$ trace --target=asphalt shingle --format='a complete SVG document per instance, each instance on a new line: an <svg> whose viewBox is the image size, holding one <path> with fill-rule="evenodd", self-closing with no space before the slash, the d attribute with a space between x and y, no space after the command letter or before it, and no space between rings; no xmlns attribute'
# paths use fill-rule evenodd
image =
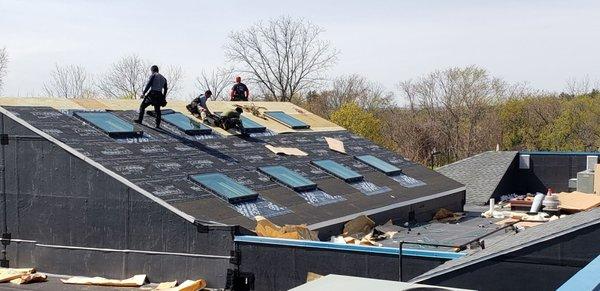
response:
<svg viewBox="0 0 600 291"><path fill-rule="evenodd" d="M574 232L583 228L598 224L600 223L600 208L595 208L588 211L575 214L556 220L547 222L535 227L528 228L518 233L507 236L500 242L498 242L478 252L472 253L460 258L448 261L440 266L412 279L410 282L419 282L444 274L484 261L506 254L558 237L564 235Z"/></svg>
<svg viewBox="0 0 600 291"><path fill-rule="evenodd" d="M436 169L438 172L454 180L466 185L466 204L471 205L483 205L487 203L517 155L517 151L488 151L456 162Z"/></svg>

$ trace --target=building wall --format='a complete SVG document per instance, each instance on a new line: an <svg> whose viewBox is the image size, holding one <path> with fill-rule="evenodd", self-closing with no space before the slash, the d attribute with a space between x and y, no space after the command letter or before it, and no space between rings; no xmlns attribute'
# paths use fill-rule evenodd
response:
<svg viewBox="0 0 600 291"><path fill-rule="evenodd" d="M6 203L0 198L0 209L5 215L0 218L14 238L25 241L12 243L7 249L11 267L35 267L42 271L61 274L100 276L123 278L138 274L147 274L152 281L175 280L205 278L212 287L223 287L226 281L227 269L231 267L229 260L230 252L233 248L234 227L216 227L201 233L198 226L188 221L64 150L4 116L0 115L0 129L9 135L9 144L4 147L4 154L0 163L5 165L5 174L0 176L5 187L0 194L6 196Z"/></svg>
<svg viewBox="0 0 600 291"><path fill-rule="evenodd" d="M582 268L594 259L600 251L598 240L600 236L600 225L594 225L563 236L504 255L478 263L420 282L426 284L481 290L555 290Z"/></svg>
<svg viewBox="0 0 600 291"><path fill-rule="evenodd" d="M238 248L241 254L239 271L252 273L255 278L255 290L287 290L305 283L309 271L322 275L333 274L399 281L399 255L382 254L366 252L358 252L313 248L245 243L238 243ZM403 279L406 281L438 266L447 260L446 259L403 256Z"/></svg>
<svg viewBox="0 0 600 291"><path fill-rule="evenodd" d="M518 179L516 183L520 192L527 192L532 193L539 192L546 193L548 188L552 188L556 192L568 191L568 180L571 178L576 178L578 172L586 170L586 161L587 153L530 153L530 169L521 169L515 168L518 172Z"/></svg>

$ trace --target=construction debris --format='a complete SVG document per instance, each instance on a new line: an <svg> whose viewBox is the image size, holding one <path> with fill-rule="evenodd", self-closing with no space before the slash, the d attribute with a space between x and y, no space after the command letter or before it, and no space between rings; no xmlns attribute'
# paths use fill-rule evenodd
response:
<svg viewBox="0 0 600 291"><path fill-rule="evenodd" d="M37 271L33 268L0 268L0 283L3 283L8 282L15 279L21 278L22 276L32 274L36 272Z"/></svg>
<svg viewBox="0 0 600 291"><path fill-rule="evenodd" d="M365 215L361 215L361 216L349 221L344 225L343 234L345 236L352 236L357 238L361 238L370 233L375 226L375 222L369 218Z"/></svg>
<svg viewBox="0 0 600 291"><path fill-rule="evenodd" d="M466 215L462 212L453 212L444 208L440 208L435 214L433 218L435 221L443 223L452 222L456 222L463 218Z"/></svg>
<svg viewBox="0 0 600 291"><path fill-rule="evenodd" d="M267 107L257 106L253 103L250 105L237 105L237 104L235 105L241 107L246 111L251 112L253 115L263 119L267 119L264 115L264 113L259 110L261 110L265 111L269 109L265 108Z"/></svg>
<svg viewBox="0 0 600 291"><path fill-rule="evenodd" d="M326 137L325 138L325 139L330 149L337 152L345 154L347 153L345 149L344 144L343 142L337 139Z"/></svg>
<svg viewBox="0 0 600 291"><path fill-rule="evenodd" d="M314 231L309 230L306 224L298 225L285 225L282 227L275 224L270 221L264 217L260 216L256 216L257 225L255 231L258 236L278 238L292 239L309 240L318 240L318 233Z"/></svg>
<svg viewBox="0 0 600 291"><path fill-rule="evenodd" d="M144 274L142 275L136 275L130 278L124 280L112 279L108 279L100 277L79 277L81 276L72 277L66 280L62 279L60 280L65 284L88 285L106 286L121 287L140 287L145 283L146 279L146 275Z"/></svg>
<svg viewBox="0 0 600 291"><path fill-rule="evenodd" d="M265 147L274 153L279 155L280 154L292 156L308 156L308 154L297 148L285 147L277 147L270 145L266 144Z"/></svg>
<svg viewBox="0 0 600 291"><path fill-rule="evenodd" d="M156 290L163 290L173 288L177 286L178 281L171 281L169 282L163 282L158 285L155 289Z"/></svg>
<svg viewBox="0 0 600 291"><path fill-rule="evenodd" d="M179 286L162 289L157 288L154 290L173 291L194 291L201 290L205 288L207 284L205 280L201 279L197 279L199 280L187 280L180 284ZM172 282L165 282L168 283L174 283Z"/></svg>
<svg viewBox="0 0 600 291"><path fill-rule="evenodd" d="M43 282L47 281L47 275L39 273L34 273L32 274L27 274L21 275L21 277L11 280L10 283L17 284L27 284L34 283Z"/></svg>
<svg viewBox="0 0 600 291"><path fill-rule="evenodd" d="M321 275L316 273L310 272L308 272L307 275L306 282L310 282L318 279L324 276Z"/></svg>

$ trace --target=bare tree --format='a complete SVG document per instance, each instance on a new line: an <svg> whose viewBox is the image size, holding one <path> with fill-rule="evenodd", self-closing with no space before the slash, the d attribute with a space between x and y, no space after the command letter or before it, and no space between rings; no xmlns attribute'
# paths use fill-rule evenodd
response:
<svg viewBox="0 0 600 291"><path fill-rule="evenodd" d="M149 64L139 56L134 54L122 57L122 58L112 65L108 72L103 75L97 82L96 86L106 97L113 98L119 98L134 99L141 95L149 74Z"/></svg>
<svg viewBox="0 0 600 291"><path fill-rule="evenodd" d="M81 98L92 97L94 94L91 89L89 77L87 71L82 66L74 65L61 66L55 63L55 68L50 74L50 78L49 82L44 84L43 88L46 94L51 97L76 98Z"/></svg>
<svg viewBox="0 0 600 291"><path fill-rule="evenodd" d="M96 86L103 95L110 98L116 98L135 99L141 95L150 75L150 67L151 62L145 60L135 53L121 58L117 62L113 64L109 70L96 81ZM183 69L179 66L170 65L160 71L167 80L169 88L169 95L175 94L180 89L181 81L184 76Z"/></svg>
<svg viewBox="0 0 600 291"><path fill-rule="evenodd" d="M200 75L196 80L196 87L202 92L209 89L213 93L212 98L214 100L229 100L228 90L226 90L232 82L234 77L234 69L232 68L217 67L211 71L207 71L203 70Z"/></svg>
<svg viewBox="0 0 600 291"><path fill-rule="evenodd" d="M6 48L2 48L1 50L0 48L0 93L1 93L3 88L4 82L4 77L6 76L8 64L9 60L8 55Z"/></svg>
<svg viewBox="0 0 600 291"><path fill-rule="evenodd" d="M462 68L452 68L434 72L417 80L399 83L400 90L409 102L410 107L413 112L426 117L419 117L420 122L425 125L422 129L432 135L427 140L436 142L432 147L445 152L447 161L451 161L469 156L475 152L492 148L499 141L497 136L489 133L494 127L494 119L489 117L494 114L493 107L500 100L508 98L513 92L504 81L490 76L485 69L473 66Z"/></svg>
<svg viewBox="0 0 600 291"><path fill-rule="evenodd" d="M240 64L242 68L242 72L250 76L250 80L259 86L259 91L269 94L268 98L280 101L289 101L300 92L312 89L314 85L323 80L322 74L336 62L338 53L328 41L320 40L323 29L303 19L294 19L283 16L265 23L260 22L247 29L231 33L229 37L229 42L225 47L227 60Z"/></svg>
<svg viewBox="0 0 600 291"><path fill-rule="evenodd" d="M385 90L384 86L379 83L373 82L358 74L353 74L349 75L341 76L333 80L332 84L332 88L328 97L328 105L333 111L348 102L354 102L363 108L370 110L386 108L392 104L393 93Z"/></svg>
<svg viewBox="0 0 600 291"><path fill-rule="evenodd" d="M572 96L576 96L584 94L591 92L592 88L592 83L588 75L587 75L580 79L579 79L572 77L566 80L565 89L566 93Z"/></svg>
<svg viewBox="0 0 600 291"><path fill-rule="evenodd" d="M180 66L169 65L164 69L160 69L161 73L167 80L169 89L167 94L172 98L181 88L181 81L184 76L184 72Z"/></svg>

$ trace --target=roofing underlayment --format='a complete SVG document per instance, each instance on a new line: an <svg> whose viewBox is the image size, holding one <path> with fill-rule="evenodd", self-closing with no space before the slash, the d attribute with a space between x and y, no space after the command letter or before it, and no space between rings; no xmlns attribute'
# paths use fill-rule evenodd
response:
<svg viewBox="0 0 600 291"><path fill-rule="evenodd" d="M267 116L259 117L246 110L243 116L265 127L266 131L242 136L213 127L210 134L189 135L173 124L163 121L163 129L154 129L154 118L147 116L142 126L131 122L137 115L138 100L88 100L0 98L1 110L3 114L47 139L110 171L116 177L147 192L152 200L164 202L191 219L243 226L252 229L255 225L254 217L259 214L278 224L294 224L305 223L314 229L350 220L360 214L372 214L456 193L465 190L461 184L382 148L290 103L250 102L208 102L211 111L216 112L232 108L234 104L257 107L260 112L282 112L286 116L309 125L309 129L294 129ZM360 174L364 179L354 182L345 181L310 163L319 160L330 160ZM277 155L264 146L295 147L309 155L305 156ZM331 151L325 141L326 137L343 140L347 154ZM193 118L185 108L186 102L170 101L167 108ZM355 158L364 155L371 155L381 160L378 165L370 165ZM109 110L104 119L94 120L97 116L87 116L81 112L95 112ZM377 166L401 168L402 173L383 173ZM285 167L288 171L283 172L272 166ZM116 137L102 131L114 130ZM114 117L126 123L117 122ZM122 135L132 133L130 137Z"/></svg>
<svg viewBox="0 0 600 291"><path fill-rule="evenodd" d="M600 208L595 208L591 210L567 216L557 220L547 222L537 226L525 229L519 233L503 236L502 240L498 241L482 250L472 253L460 258L448 261L440 266L410 280L410 282L419 282L461 269L465 267L503 255L511 253L536 244L568 234L590 226L595 225L600 223Z"/></svg>
<svg viewBox="0 0 600 291"><path fill-rule="evenodd" d="M517 156L518 152L514 151L488 151L438 168L437 171L442 174L466 185L466 204L473 205L482 205L486 204L494 193L500 182ZM506 195L511 193L502 193Z"/></svg>

